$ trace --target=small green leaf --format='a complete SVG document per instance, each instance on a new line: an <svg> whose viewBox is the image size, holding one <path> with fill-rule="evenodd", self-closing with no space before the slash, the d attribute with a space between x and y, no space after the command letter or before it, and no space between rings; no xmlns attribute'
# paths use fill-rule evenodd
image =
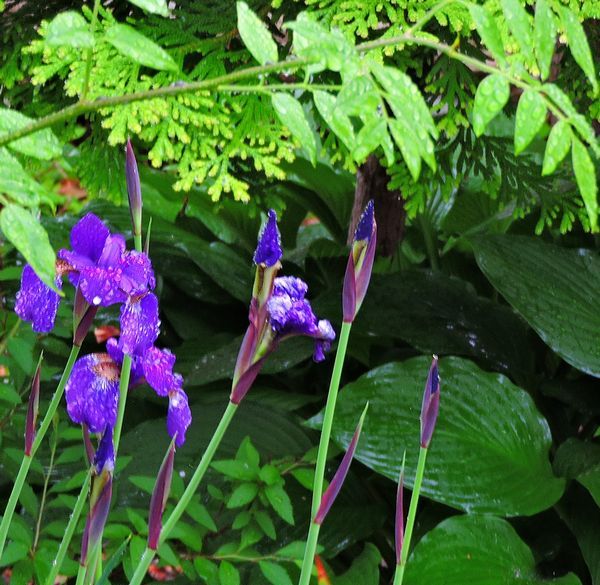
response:
<svg viewBox="0 0 600 585"><path fill-rule="evenodd" d="M106 40L122 54L140 64L157 70L178 71L178 67L170 55L158 45L133 28L127 25L116 23L106 30L105 36Z"/></svg>
<svg viewBox="0 0 600 585"><path fill-rule="evenodd" d="M214 462L210 465L219 472L228 477L239 480L250 480L257 476L255 472L245 462L236 460L223 460Z"/></svg>
<svg viewBox="0 0 600 585"><path fill-rule="evenodd" d="M271 506L279 515L283 520L292 525L294 524L293 512L293 508L289 497L281 485L274 485L265 487L264 492Z"/></svg>
<svg viewBox="0 0 600 585"><path fill-rule="evenodd" d="M46 43L51 46L68 46L76 48L90 48L94 46L94 37L90 31L88 23L80 13L72 11L67 11L58 14L48 25L46 36Z"/></svg>
<svg viewBox="0 0 600 585"><path fill-rule="evenodd" d="M552 174L560 163L565 157L571 148L572 132L570 125L566 120L559 120L552 128L548 137L544 157L542 175L547 175Z"/></svg>
<svg viewBox="0 0 600 585"><path fill-rule="evenodd" d="M152 14L158 14L165 17L169 16L169 12L166 0L127 0L132 4L137 6Z"/></svg>
<svg viewBox="0 0 600 585"><path fill-rule="evenodd" d="M266 579L273 585L293 585L292 581L287 572L282 566L272 562L260 561L259 564L260 569Z"/></svg>
<svg viewBox="0 0 600 585"><path fill-rule="evenodd" d="M186 513L195 521L213 532L217 532L218 529L214 521L206 507L198 501L192 500L186 508Z"/></svg>
<svg viewBox="0 0 600 585"><path fill-rule="evenodd" d="M506 63L505 53L500 32L497 26L495 16L485 7L474 4L469 4L469 8L471 16L476 26L477 32L498 63L502 64Z"/></svg>
<svg viewBox="0 0 600 585"><path fill-rule="evenodd" d="M354 129L352 123L347 115L341 111L341 109L336 107L336 98L332 94L322 91L316 91L313 95L316 107L323 119L331 129L340 139L347 148L351 150L354 145Z"/></svg>
<svg viewBox="0 0 600 585"><path fill-rule="evenodd" d="M260 461L260 456L258 452L251 442L250 437L245 437L238 449L236 456L236 460L244 462L252 469L258 472Z"/></svg>
<svg viewBox="0 0 600 585"><path fill-rule="evenodd" d="M50 244L46 231L30 212L23 208L9 203L0 213L0 228L6 237L17 249L31 266L41 280L52 289L57 290L55 282L55 264L56 256Z"/></svg>
<svg viewBox="0 0 600 585"><path fill-rule="evenodd" d="M505 106L510 96L510 87L506 78L499 74L492 74L483 79L480 83L477 89L474 101L473 114L473 128L477 136L481 136L489 123Z"/></svg>
<svg viewBox="0 0 600 585"><path fill-rule="evenodd" d="M598 226L598 212L597 187L595 167L587 150L583 144L575 137L572 138L572 162L576 180L589 217L591 230L595 232Z"/></svg>
<svg viewBox="0 0 600 585"><path fill-rule="evenodd" d="M278 62L278 53L276 44L265 25L253 11L248 6L245 2L237 2L237 20L239 33L245 45L256 60L262 65L264 65L269 62L274 63Z"/></svg>
<svg viewBox="0 0 600 585"><path fill-rule="evenodd" d="M501 6L510 30L512 33L525 57L529 60L533 60L533 49L532 29L529 16L520 0L501 0Z"/></svg>
<svg viewBox="0 0 600 585"><path fill-rule="evenodd" d="M274 524L270 516L266 512L262 511L257 511L255 514L255 519L257 523L263 531L270 539L275 540L276 538L276 532Z"/></svg>
<svg viewBox="0 0 600 585"><path fill-rule="evenodd" d="M236 488L231 495L227 503L227 508L232 509L244 506L248 504L254 500L258 493L258 485L251 483L244 483Z"/></svg>
<svg viewBox="0 0 600 585"><path fill-rule="evenodd" d="M556 27L555 18L547 0L537 0L535 9L534 28L534 47L542 79L547 79L550 73L550 68L555 46L557 29Z"/></svg>
<svg viewBox="0 0 600 585"><path fill-rule="evenodd" d="M308 154L313 165L316 165L316 143L314 135L310 126L305 116L304 111L300 102L290 95L285 93L277 93L272 95L272 104L282 124L288 128Z"/></svg>
<svg viewBox="0 0 600 585"><path fill-rule="evenodd" d="M43 160L49 160L61 156L62 150L60 143L56 137L50 129L46 128L30 135L9 143L8 147L13 150L32 157ZM4 108L0 108L0 133L9 133L27 126L37 121L24 115L17 111Z"/></svg>
<svg viewBox="0 0 600 585"><path fill-rule="evenodd" d="M598 86L592 53L584 30L576 15L568 8L563 6L559 6L561 21L565 31L572 56L588 78L596 93L598 90Z"/></svg>
<svg viewBox="0 0 600 585"><path fill-rule="evenodd" d="M227 561L221 561L219 568L219 577L221 585L240 585L240 577L239 573L237 569L234 565Z"/></svg>
<svg viewBox="0 0 600 585"><path fill-rule="evenodd" d="M532 90L527 90L521 96L518 105L516 115L515 135L514 140L515 154L520 154L531 142L535 137L545 122L547 110L546 104L539 92Z"/></svg>

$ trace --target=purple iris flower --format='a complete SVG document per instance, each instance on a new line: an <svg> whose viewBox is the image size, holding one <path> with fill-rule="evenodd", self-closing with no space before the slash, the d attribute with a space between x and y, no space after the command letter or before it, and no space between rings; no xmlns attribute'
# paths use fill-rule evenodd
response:
<svg viewBox="0 0 600 585"><path fill-rule="evenodd" d="M65 389L68 414L75 423L86 425L92 433L102 432L106 426L115 426L119 396L119 383L124 353L116 339L112 338L107 341L107 353L99 353L91 354L77 360ZM152 345L141 353L133 354L130 387L135 387L145 380L157 395L170 398L167 419L167 429L171 437L177 435L176 443L178 447L184 444L187 429L191 423L191 414L187 396L182 387L184 378L173 372L176 357L168 350L162 350Z"/></svg>
<svg viewBox="0 0 600 585"><path fill-rule="evenodd" d="M254 256L254 263L257 265L263 265L267 267L272 267L282 258L281 238L277 224L277 216L275 211L271 209L268 213L268 219L260 233L257 247Z"/></svg>

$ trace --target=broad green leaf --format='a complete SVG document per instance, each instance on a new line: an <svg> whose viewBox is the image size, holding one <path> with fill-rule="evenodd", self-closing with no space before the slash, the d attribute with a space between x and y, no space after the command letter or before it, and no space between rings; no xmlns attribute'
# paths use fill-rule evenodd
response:
<svg viewBox="0 0 600 585"><path fill-rule="evenodd" d="M496 23L496 17L485 7L474 4L469 4L469 8L471 16L476 26L477 31L484 43L498 63L502 64L506 63L505 53L500 32Z"/></svg>
<svg viewBox="0 0 600 585"><path fill-rule="evenodd" d="M258 493L258 485L253 483L243 483L236 488L228 499L227 507L231 509L242 507L248 504L254 500Z"/></svg>
<svg viewBox="0 0 600 585"><path fill-rule="evenodd" d="M561 21L565 31L572 56L588 78L596 93L598 90L598 82L597 82L593 56L584 30L576 15L568 8L564 6L559 6Z"/></svg>
<svg viewBox="0 0 600 585"><path fill-rule="evenodd" d="M530 143L536 136L546 120L547 107L544 99L539 92L532 90L527 90L521 96L517 108L514 143L515 147L515 154L520 154Z"/></svg>
<svg viewBox="0 0 600 585"><path fill-rule="evenodd" d="M542 579L536 570L536 562L531 551L508 522L502 519L489 516L463 515L449 518L441 523L428 533L416 546L407 564L404 582L408 585L465 585L518 585L581 585L580 579L571 573L558 579L548 580Z"/></svg>
<svg viewBox="0 0 600 585"><path fill-rule="evenodd" d="M117 23L109 27L106 31L105 36L106 40L118 50L122 54L131 59L135 62L156 70L178 71L178 67L170 55L158 45L133 28L127 25Z"/></svg>
<svg viewBox="0 0 600 585"><path fill-rule="evenodd" d="M547 0L537 0L535 8L534 29L534 47L542 79L547 79L550 73L550 68L555 46L557 29L556 27L555 18Z"/></svg>
<svg viewBox="0 0 600 585"><path fill-rule="evenodd" d="M592 232L596 231L598 227L598 200L597 196L598 192L595 166L585 146L575 137L572 138L572 162L576 181L587 211Z"/></svg>
<svg viewBox="0 0 600 585"><path fill-rule="evenodd" d="M272 104L282 124L286 126L306 151L313 165L316 165L316 141L312 130L306 118L304 111L300 102L290 95L285 93L277 93L272 95Z"/></svg>
<svg viewBox="0 0 600 585"><path fill-rule="evenodd" d="M219 566L219 579L221 585L240 585L240 577L238 569L231 563L227 561L222 561Z"/></svg>
<svg viewBox="0 0 600 585"><path fill-rule="evenodd" d="M560 163L565 157L571 148L572 132L570 125L566 120L559 120L552 128L548 137L544 157L542 175L547 175L552 174Z"/></svg>
<svg viewBox="0 0 600 585"><path fill-rule="evenodd" d="M127 0L131 3L145 10L150 13L157 14L166 17L169 15L169 12L166 0Z"/></svg>
<svg viewBox="0 0 600 585"><path fill-rule="evenodd" d="M39 204L39 193L43 191L43 187L28 174L23 168L17 159L4 148L0 148L0 167L2 171L0 174L0 193L5 193L19 205L27 207L37 207Z"/></svg>
<svg viewBox="0 0 600 585"><path fill-rule="evenodd" d="M10 566L22 559L26 558L28 554L29 548L27 545L21 542L9 542L7 546L6 546L0 559L0 567Z"/></svg>
<svg viewBox="0 0 600 585"><path fill-rule="evenodd" d="M499 74L492 74L483 79L480 83L477 89L474 101L473 112L473 128L477 136L481 136L488 124L505 106L510 96L510 87L506 78Z"/></svg>
<svg viewBox="0 0 600 585"><path fill-rule="evenodd" d="M473 513L487 513L507 516L536 514L554 504L561 497L565 481L554 477L549 461L551 434L547 423L528 394L503 375L485 372L472 362L451 356L440 360L440 374L442 382L440 412L427 460L427 468L422 489L423 495L450 506ZM406 448L406 484L413 486L418 450L413 447L419 436L419 417L423 389L430 362L430 357L416 357L403 362L390 363L370 371L343 389L343 399L337 407L333 431L333 439L345 449L352 438L354 424L366 402L371 404L355 457L370 468L397 482L403 452ZM322 412L309 421L312 427L321 423Z"/></svg>
<svg viewBox="0 0 600 585"><path fill-rule="evenodd" d="M67 11L58 14L48 25L45 41L49 46L68 46L76 48L90 48L94 46L94 37L90 30L89 24L83 16L79 12Z"/></svg>
<svg viewBox="0 0 600 585"><path fill-rule="evenodd" d="M265 561L259 561L259 567L266 580L273 585L293 585L292 581L284 567L276 563Z"/></svg>
<svg viewBox="0 0 600 585"><path fill-rule="evenodd" d="M380 582L380 573L379 568L382 558L378 549L372 543L366 543L363 550L353 561L351 566L345 573L340 576L335 578L334 585L378 585Z"/></svg>
<svg viewBox="0 0 600 585"><path fill-rule="evenodd" d="M559 475L571 479L575 479L580 483L587 488L597 505L600 506L600 445L590 442L586 442L573 438L568 438L557 450L553 464L555 472Z"/></svg>
<svg viewBox="0 0 600 585"><path fill-rule="evenodd" d="M533 47L532 28L529 16L520 0L501 0L501 6L510 30L517 42L522 52L528 60L533 60Z"/></svg>
<svg viewBox="0 0 600 585"><path fill-rule="evenodd" d="M56 257L48 239L48 235L44 229L29 211L16 205L8 204L0 213L0 228L6 237L17 249L31 266L42 281L56 291L55 278L55 263Z"/></svg>
<svg viewBox="0 0 600 585"><path fill-rule="evenodd" d="M262 65L264 65L269 62L274 63L278 62L278 53L276 44L265 25L253 11L248 6L245 2L237 2L237 21L239 33L245 45L256 60Z"/></svg>
<svg viewBox="0 0 600 585"><path fill-rule="evenodd" d="M332 94L322 91L316 91L313 95L315 103L319 113L331 129L340 139L347 148L351 150L354 146L354 129L352 123L347 115L341 111L341 109L336 107L336 98Z"/></svg>
<svg viewBox="0 0 600 585"><path fill-rule="evenodd" d="M600 288L600 259L593 251L568 249L543 242L536 238L512 236L488 236L473 240L477 263L492 284L525 319L547 345L574 367L596 377L600 377L600 345L596 342L600 328L600 297L597 293Z"/></svg>
<svg viewBox="0 0 600 585"><path fill-rule="evenodd" d="M12 142L7 145L10 149L38 159L49 160L59 157L62 153L62 149L59 141L50 129L46 128ZM37 121L24 115L17 111L4 108L0 108L0 134L12 132L27 126Z"/></svg>

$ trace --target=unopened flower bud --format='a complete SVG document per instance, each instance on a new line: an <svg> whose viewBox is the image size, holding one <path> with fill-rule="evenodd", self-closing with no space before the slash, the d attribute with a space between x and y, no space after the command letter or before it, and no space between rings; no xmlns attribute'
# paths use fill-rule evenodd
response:
<svg viewBox="0 0 600 585"><path fill-rule="evenodd" d="M434 355L430 368L425 388L422 405L421 418L421 447L428 448L433 434L439 410L440 396L440 381L438 367L438 357Z"/></svg>

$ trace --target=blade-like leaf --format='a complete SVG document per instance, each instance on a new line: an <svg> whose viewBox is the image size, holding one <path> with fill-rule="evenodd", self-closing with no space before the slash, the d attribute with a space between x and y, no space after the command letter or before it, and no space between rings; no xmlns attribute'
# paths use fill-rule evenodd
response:
<svg viewBox="0 0 600 585"><path fill-rule="evenodd" d="M237 20L239 33L244 43L254 58L262 65L270 62L274 63L278 61L278 53L276 44L265 25L253 11L248 6L245 2L237 2Z"/></svg>
<svg viewBox="0 0 600 585"><path fill-rule="evenodd" d="M546 119L547 107L544 99L539 92L532 90L527 90L520 96L516 114L515 136L514 138L515 154L520 154L530 143L535 137L543 125Z"/></svg>
<svg viewBox="0 0 600 585"><path fill-rule="evenodd" d="M477 31L484 43L498 63L502 64L506 63L505 53L500 32L497 26L495 16L485 7L474 4L469 4L469 8L471 16L476 26Z"/></svg>
<svg viewBox="0 0 600 585"><path fill-rule="evenodd" d="M525 57L529 60L533 60L533 46L532 29L529 16L520 0L501 0L502 9L510 30L512 33Z"/></svg>
<svg viewBox="0 0 600 585"><path fill-rule="evenodd" d="M291 132L308 154L314 166L316 163L316 143L314 135L305 115L301 104L295 98L288 94L280 93L272 95L272 103L277 114L282 124L289 128Z"/></svg>
<svg viewBox="0 0 600 585"><path fill-rule="evenodd" d="M559 120L553 127L548 137L544 157L542 175L552 174L560 163L565 157L571 148L572 132L570 125L566 120Z"/></svg>
<svg viewBox="0 0 600 585"><path fill-rule="evenodd" d="M349 117L336 107L336 98L332 94L322 91L318 91L313 93L315 104L320 114L331 129L340 139L348 149L352 149L354 145L354 129Z"/></svg>
<svg viewBox="0 0 600 585"><path fill-rule="evenodd" d="M550 73L550 68L555 46L557 29L556 30L555 18L547 0L537 0L535 9L534 28L534 44L535 52L540 70L542 79L547 79Z"/></svg>
<svg viewBox="0 0 600 585"><path fill-rule="evenodd" d="M585 146L575 137L572 138L572 162L576 180L589 217L591 230L596 231L598 227L598 202L597 197L598 191L596 179L596 172L594 164Z"/></svg>
<svg viewBox="0 0 600 585"><path fill-rule="evenodd" d="M510 87L506 78L499 74L492 74L483 79L477 89L474 101L473 112L473 128L477 136L482 135L488 124L505 106L510 96Z"/></svg>

